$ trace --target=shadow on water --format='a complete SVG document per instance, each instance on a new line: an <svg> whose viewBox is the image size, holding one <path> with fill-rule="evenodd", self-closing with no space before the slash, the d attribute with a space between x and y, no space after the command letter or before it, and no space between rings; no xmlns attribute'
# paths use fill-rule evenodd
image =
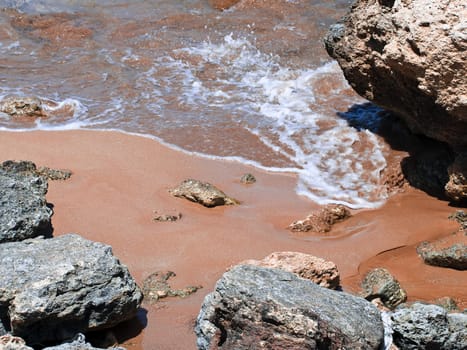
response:
<svg viewBox="0 0 467 350"><path fill-rule="evenodd" d="M370 102L351 106L346 112L338 112L337 115L341 118L347 121L348 125L359 130L368 130L384 139L387 144L394 150L407 152L408 156L402 159L401 164L401 169L404 176L410 185L427 193L430 195L442 200L449 200L445 194L444 188L449 179L447 167L454 161L454 154L447 144L411 132L404 122L394 114L375 105Z"/></svg>

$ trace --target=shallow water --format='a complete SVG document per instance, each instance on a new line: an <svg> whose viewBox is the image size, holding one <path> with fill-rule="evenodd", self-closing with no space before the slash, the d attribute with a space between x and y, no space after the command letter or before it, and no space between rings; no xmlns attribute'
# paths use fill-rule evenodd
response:
<svg viewBox="0 0 467 350"><path fill-rule="evenodd" d="M206 0L178 1L78 1L48 0L36 1L0 1L4 8L0 13L0 97L13 94L38 96L51 101L51 117L39 120L14 120L0 114L0 130L63 129L116 129L156 138L183 150L211 156L235 159L274 171L286 171L298 174L297 192L319 203L342 203L354 208L374 207L383 203L388 195L382 185L381 174L386 165L383 142L371 132L377 123L377 110L370 108L348 109L364 101L353 93L345 81L338 66L329 59L322 45L322 38L328 27L346 11L350 1L246 0L224 12L212 9ZM361 120L361 128L349 127L349 120Z"/></svg>

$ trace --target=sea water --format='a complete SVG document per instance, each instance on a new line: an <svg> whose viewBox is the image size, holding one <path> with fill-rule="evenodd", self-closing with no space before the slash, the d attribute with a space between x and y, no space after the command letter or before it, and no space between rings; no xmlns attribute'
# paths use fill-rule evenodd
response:
<svg viewBox="0 0 467 350"><path fill-rule="evenodd" d="M178 149L202 156L241 161L269 171L294 173L298 175L297 192L321 204L341 203L353 208L371 208L383 204L388 195L382 183L381 174L386 165L384 142L374 133L378 127L378 108L368 105L350 89L338 65L327 56L321 41L328 27L345 13L350 1L246 0L223 12L213 9L206 0L170 1L134 1L12 0L1 2L3 9L0 13L0 98L12 95L37 96L44 100L51 117L34 120L17 120L0 113L0 129L21 131L87 129L116 130L153 138Z"/></svg>

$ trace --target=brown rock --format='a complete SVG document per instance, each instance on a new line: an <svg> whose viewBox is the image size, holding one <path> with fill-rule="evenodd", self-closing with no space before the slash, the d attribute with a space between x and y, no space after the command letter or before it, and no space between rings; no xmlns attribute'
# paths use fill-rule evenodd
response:
<svg viewBox="0 0 467 350"><path fill-rule="evenodd" d="M34 118L39 117L47 117L47 114L44 109L42 102L39 98L35 97L29 97L11 96L5 98L0 101L0 112L4 113L12 117L30 117Z"/></svg>
<svg viewBox="0 0 467 350"><path fill-rule="evenodd" d="M467 201L467 152L457 155L457 156L452 164L448 168L449 180L445 186L446 195L451 199L455 201Z"/></svg>
<svg viewBox="0 0 467 350"><path fill-rule="evenodd" d="M351 86L363 97L399 115L413 131L447 143L455 147L463 147L467 145L467 76L467 61L465 57L467 46L467 39L464 20L461 14L465 13L465 0L441 1L422 0L404 1L382 0L358 0L353 3L349 14L332 27L325 40L326 49L330 55L337 60Z"/></svg>
<svg viewBox="0 0 467 350"><path fill-rule="evenodd" d="M169 191L173 195L176 197L181 197L200 204L207 207L213 207L223 205L231 205L238 204L238 201L228 196L223 192L211 184L197 180L189 179L184 181L177 187Z"/></svg>
<svg viewBox="0 0 467 350"><path fill-rule="evenodd" d="M446 238L433 242L422 242L417 248L417 252L421 257L425 263L430 265L451 268L459 270L467 270L467 255L466 232L459 231L454 234L447 240L452 244L446 245Z"/></svg>
<svg viewBox="0 0 467 350"><path fill-rule="evenodd" d="M401 287L398 281L384 268L376 268L367 273L361 284L362 290L361 294L366 300L380 299L384 306L388 307L389 309L393 309L398 305L404 302L407 297L405 290Z"/></svg>
<svg viewBox="0 0 467 350"><path fill-rule="evenodd" d="M261 260L246 260L240 264L245 264L271 268L276 268L293 273L303 278L308 279L317 284L323 287L331 289L335 289L339 287L340 277L336 264L318 257L307 254L296 252L275 252Z"/></svg>
<svg viewBox="0 0 467 350"><path fill-rule="evenodd" d="M293 231L302 232L308 232L310 231L320 233L325 233L330 231L333 225L346 219L350 217L351 215L350 211L344 206L339 204L340 205L328 205L319 212L313 213L308 216L303 220L296 221L289 225L289 229Z"/></svg>
<svg viewBox="0 0 467 350"><path fill-rule="evenodd" d="M202 288L202 286L188 286L182 289L172 289L168 282L169 278L177 276L174 272L170 271L157 271L148 276L144 281L142 290L146 301L150 303L154 303L163 298L170 297L180 297L184 298Z"/></svg>
<svg viewBox="0 0 467 350"><path fill-rule="evenodd" d="M214 8L218 10L224 10L229 8L239 2L239 0L209 0L209 4Z"/></svg>

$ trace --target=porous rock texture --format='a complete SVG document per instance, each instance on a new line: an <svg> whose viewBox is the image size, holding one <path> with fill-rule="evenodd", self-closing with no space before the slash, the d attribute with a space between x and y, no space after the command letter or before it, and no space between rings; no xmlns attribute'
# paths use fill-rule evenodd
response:
<svg viewBox="0 0 467 350"><path fill-rule="evenodd" d="M349 14L331 28L325 40L326 49L330 55L337 60L351 86L362 96L378 105L395 112L403 119L413 131L447 143L456 148L467 147L467 61L464 56L467 49L467 27L466 4L464 0L358 0L353 3Z"/></svg>
<svg viewBox="0 0 467 350"><path fill-rule="evenodd" d="M140 290L130 275L127 268L114 257L110 246L87 240L75 234L68 234L52 239L35 238L23 241L0 244L0 319L6 329L13 335L21 337L30 345L48 342L55 342L70 338L81 332L108 328L134 317L143 297Z"/></svg>
<svg viewBox="0 0 467 350"><path fill-rule="evenodd" d="M388 308L393 309L398 305L406 301L407 295L404 289L400 285L398 281L393 277L389 271L383 268L377 268L368 272L365 276L361 284L362 290L362 296L366 299L370 301L377 298Z"/></svg>
<svg viewBox="0 0 467 350"><path fill-rule="evenodd" d="M39 98L35 97L12 96L8 96L0 100L0 112L4 113L12 117L47 117L47 113L44 109L42 102Z"/></svg>
<svg viewBox="0 0 467 350"><path fill-rule="evenodd" d="M310 214L305 219L296 221L289 225L289 230L297 232L305 232L326 233L331 231L333 225L340 222L345 220L351 216L350 211L344 206L340 204L334 205L335 204L330 204L318 211Z"/></svg>
<svg viewBox="0 0 467 350"><path fill-rule="evenodd" d="M312 255L296 252L275 252L260 260L247 260L240 263L271 268L276 268L293 273L302 278L308 279L317 284L325 288L335 289L339 287L340 281L340 276L336 264L334 263Z"/></svg>
<svg viewBox="0 0 467 350"><path fill-rule="evenodd" d="M11 162L4 162L0 168L0 243L23 240L41 235L46 236L50 236L52 232L51 218L53 211L47 204L45 196L48 188L47 180L43 177L29 171L30 164L35 165L29 162L25 162L24 166L16 166L21 163Z"/></svg>
<svg viewBox="0 0 467 350"><path fill-rule="evenodd" d="M401 349L408 350L429 349L452 350L459 350L467 348L467 314L455 313L448 314L441 306L427 304L415 303L407 308L400 308L393 313L391 317L393 333L393 342Z"/></svg>
<svg viewBox="0 0 467 350"><path fill-rule="evenodd" d="M467 270L467 244L463 243L466 241L466 233L459 231L454 235L459 236L460 242L447 247L437 247L436 242L422 242L417 248L417 253L419 254L426 264L435 266L446 267L461 270Z"/></svg>
<svg viewBox="0 0 467 350"><path fill-rule="evenodd" d="M183 181L180 185L170 191L171 194L177 197L185 198L189 200L200 204L206 207L213 207L223 205L231 205L238 204L238 201L228 196L223 192L213 185L209 183L193 179L188 179Z"/></svg>
<svg viewBox="0 0 467 350"><path fill-rule="evenodd" d="M255 348L276 349L378 349L383 340L383 327L379 311L370 303L363 299L345 293L323 288L292 273L277 269L248 265L239 265L226 272L217 283L214 292L206 297L196 323L197 342L199 349L234 349L238 350Z"/></svg>

